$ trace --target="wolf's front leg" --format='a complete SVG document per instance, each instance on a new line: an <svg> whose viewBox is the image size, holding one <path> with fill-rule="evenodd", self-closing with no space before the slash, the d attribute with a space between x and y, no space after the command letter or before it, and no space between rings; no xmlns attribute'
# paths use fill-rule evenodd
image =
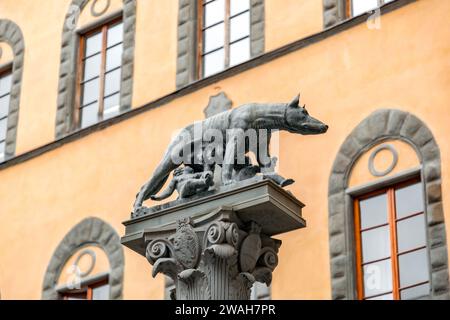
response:
<svg viewBox="0 0 450 320"><path fill-rule="evenodd" d="M235 163L236 155L236 151L239 150L238 145L238 141L241 139L238 139L238 132L233 132L228 137L228 141L226 145L225 153L222 166L222 183L225 185L229 185L234 182L232 178Z"/></svg>

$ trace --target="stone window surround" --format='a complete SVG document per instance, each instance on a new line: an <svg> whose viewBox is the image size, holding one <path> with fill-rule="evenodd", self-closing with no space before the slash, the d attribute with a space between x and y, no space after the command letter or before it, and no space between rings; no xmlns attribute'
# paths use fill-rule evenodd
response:
<svg viewBox="0 0 450 320"><path fill-rule="evenodd" d="M6 138L5 145L5 157L2 161L15 157L18 119L19 118L20 98L22 78L24 63L24 59L25 47L23 35L21 29L13 22L7 19L0 19L0 42L6 42L12 49L14 57L12 63L12 75L10 97Z"/></svg>
<svg viewBox="0 0 450 320"><path fill-rule="evenodd" d="M179 89L199 80L197 72L198 56L197 52L198 44L197 40L199 27L197 22L198 6L201 0L179 0L178 28L177 43L178 41L177 53L176 87ZM252 58L260 55L264 53L265 45L265 11L264 0L250 0L250 57Z"/></svg>
<svg viewBox="0 0 450 320"><path fill-rule="evenodd" d="M120 241L120 238L116 231L107 223L97 218L86 218L69 231L57 247L52 256L45 274L42 291L42 300L57 300L61 298L61 288L57 287L57 283L59 279L64 266L73 254L85 246L97 246L103 249L108 258L110 267L110 272L108 276L110 288L110 299L113 300L121 299L122 297L124 270L124 251Z"/></svg>
<svg viewBox="0 0 450 320"><path fill-rule="evenodd" d="M329 180L328 208L329 212L329 237L332 299L357 299L356 283L353 217L353 204L352 195L358 192L357 188L348 189L348 183L352 167L360 156L378 143L393 139L405 141L415 149L421 162L421 170L417 170L415 174L420 174L424 186L425 204L425 212L427 219L427 242L430 260L430 267L431 295L426 298L437 299L449 299L449 281L446 236L441 189L441 162L439 148L430 130L420 119L407 112L391 109L382 109L374 112L360 123L345 140L336 157ZM359 192L364 190L359 187ZM407 178L407 174L401 178Z"/></svg>
<svg viewBox="0 0 450 320"><path fill-rule="evenodd" d="M323 24L325 29L336 25L348 19L353 18L347 16L347 0L323 0ZM385 2L380 5L379 8L386 6L392 7L401 4L395 4L396 0L388 3ZM411 3L418 0L409 0Z"/></svg>
<svg viewBox="0 0 450 320"><path fill-rule="evenodd" d="M69 10L64 21L62 36L62 44L60 64L59 83L59 87L58 91L55 135L57 139L61 138L79 129L74 123L73 118L76 82L77 56L79 44L79 31L75 28L70 28L71 25L76 25L78 20L79 15L73 13L73 8L79 8L81 12L90 0L72 0ZM120 111L123 112L131 109L132 97L133 79L135 36L136 12L136 0L123 0L123 7L122 12L124 28L121 84ZM106 15L103 19L108 20L110 16ZM117 12L112 14L117 16Z"/></svg>

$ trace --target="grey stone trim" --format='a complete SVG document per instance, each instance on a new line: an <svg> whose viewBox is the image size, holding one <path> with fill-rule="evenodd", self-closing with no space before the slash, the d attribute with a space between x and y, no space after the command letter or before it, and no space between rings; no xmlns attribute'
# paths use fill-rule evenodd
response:
<svg viewBox="0 0 450 320"><path fill-rule="evenodd" d="M251 16L250 21L251 57L255 57L261 55L265 52L265 0L251 0L250 5Z"/></svg>
<svg viewBox="0 0 450 320"><path fill-rule="evenodd" d="M227 96L225 92L221 92L216 95L210 97L208 105L204 110L204 112L205 118L209 118L222 112L230 110L232 107L232 102Z"/></svg>
<svg viewBox="0 0 450 320"><path fill-rule="evenodd" d="M109 277L110 291L110 299L121 299L122 297L124 266L124 255L123 248L120 242L120 238L116 231L107 223L97 218L86 218L69 231L69 232L63 239L54 252L46 271L43 284L42 299L47 300L55 300L60 298L57 288L57 282L65 264L72 255L78 250L84 246L89 245L96 245L103 249L109 259L110 269Z"/></svg>
<svg viewBox="0 0 450 320"><path fill-rule="evenodd" d="M177 60L176 83L176 87L179 88L183 87L195 81L197 78L196 70L197 70L197 22L198 0L179 0L178 27L178 32L177 39L178 43L177 50Z"/></svg>
<svg viewBox="0 0 450 320"><path fill-rule="evenodd" d="M422 167L421 173L424 186L425 205L428 227L428 246L430 259L431 285L432 292L429 298L436 299L449 299L449 283L447 249L441 189L441 165L440 152L432 133L422 121L410 113L393 109L377 110L358 125L345 140L336 157L329 180L328 206L329 210L329 238L331 266L332 299L356 299L354 243L352 197L346 193L351 169L361 155L378 143L392 139L402 140L410 144L416 151L420 159Z"/></svg>
<svg viewBox="0 0 450 320"><path fill-rule="evenodd" d="M0 42L6 42L11 46L14 55L13 59L12 76L12 83L10 97L10 103L9 107L7 129L5 147L5 161L15 156L16 144L17 128L19 115L21 87L24 62L24 57L25 47L23 35L21 29L12 21L5 19L0 19Z"/></svg>
<svg viewBox="0 0 450 320"><path fill-rule="evenodd" d="M323 20L324 28L328 28L338 24L346 19L346 0L323 0Z"/></svg>
<svg viewBox="0 0 450 320"><path fill-rule="evenodd" d="M178 38L176 84L177 89L187 86L198 79L197 68L198 28L198 10L199 0L179 0L178 29ZM250 4L251 22L250 28L251 56L252 58L263 54L265 49L265 9L264 0L251 0Z"/></svg>
<svg viewBox="0 0 450 320"><path fill-rule="evenodd" d="M78 43L79 37L77 33L76 26L80 12L84 9L89 0L72 0L70 8L65 18L62 35L62 44L60 64L59 85L57 102L56 125L55 134L56 138L60 138L78 129L73 122L73 106L75 98L76 75ZM120 108L121 112L131 109L134 65L135 32L136 18L136 0L123 0L123 16L124 30L122 64L121 104Z"/></svg>

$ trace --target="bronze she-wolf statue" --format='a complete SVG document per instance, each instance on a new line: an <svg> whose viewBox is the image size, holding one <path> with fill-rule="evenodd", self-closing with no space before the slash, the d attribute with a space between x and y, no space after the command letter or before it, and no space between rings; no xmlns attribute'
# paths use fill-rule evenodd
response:
<svg viewBox="0 0 450 320"><path fill-rule="evenodd" d="M254 152L259 167L257 171L267 172L266 176L283 186L294 181L290 179L286 180L270 170L275 158L270 157L269 148L272 130L282 130L297 134L308 135L323 134L328 130L328 126L309 115L305 107L299 105L299 94L289 103L277 103L265 104L251 103L226 111L204 120L187 126L170 144L163 158L150 179L141 189L137 196L134 206L134 212L141 208L144 201L151 198L158 200L165 197L158 197L157 193L161 190L168 178L170 173L182 165L191 167L193 172L213 172L216 165L222 166L222 184L227 185L237 181L237 170L248 170L254 167L245 155L249 152ZM194 138L186 139L186 136L195 137L195 130L200 129L204 132L211 130L221 133L225 141L211 153L207 153L204 146L210 144L210 140L201 137L202 146L199 152L194 151L187 157L185 153L182 161L173 161L180 158L180 154L185 150L196 150L194 144L200 142ZM257 133L257 147L264 146L267 157L261 157L261 153L251 147L246 139L242 139L240 135L251 130ZM238 152L235 150L243 150L245 163L237 163ZM224 159L222 163L207 161L207 156ZM263 135L262 131L269 132Z"/></svg>

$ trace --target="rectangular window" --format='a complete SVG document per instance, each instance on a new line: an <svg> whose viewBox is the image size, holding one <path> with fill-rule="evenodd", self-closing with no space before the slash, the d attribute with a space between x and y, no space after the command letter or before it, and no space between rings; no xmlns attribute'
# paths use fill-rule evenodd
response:
<svg viewBox="0 0 450 320"><path fill-rule="evenodd" d="M9 111L10 99L11 90L12 70L9 68L0 72L0 162L4 160L5 158L6 139L7 133L7 127Z"/></svg>
<svg viewBox="0 0 450 320"><path fill-rule="evenodd" d="M418 180L413 180L408 182L371 193L355 200L354 204L355 218L355 230L358 294L359 299L371 300L414 299L428 295L430 290L429 262L427 246L426 227L426 220L424 209L423 184Z"/></svg>
<svg viewBox="0 0 450 320"><path fill-rule="evenodd" d="M107 280L84 286L81 288L76 290L72 290L64 293L63 296L64 300L109 300L110 296L110 288L109 284Z"/></svg>
<svg viewBox="0 0 450 320"><path fill-rule="evenodd" d="M347 15L348 17L352 17L357 16L366 12L374 9L387 3L394 1L395 0L347 0Z"/></svg>
<svg viewBox="0 0 450 320"><path fill-rule="evenodd" d="M200 17L199 42L199 74L200 78L209 76L250 59L250 0L200 0L198 17Z"/></svg>
<svg viewBox="0 0 450 320"><path fill-rule="evenodd" d="M123 24L121 20L115 20L85 34L81 37L80 50L80 58L79 65L81 68L78 75L78 97L77 105L79 109L77 122L82 129L98 122L112 117L118 114L120 109L121 70L122 64L123 40Z"/></svg>

